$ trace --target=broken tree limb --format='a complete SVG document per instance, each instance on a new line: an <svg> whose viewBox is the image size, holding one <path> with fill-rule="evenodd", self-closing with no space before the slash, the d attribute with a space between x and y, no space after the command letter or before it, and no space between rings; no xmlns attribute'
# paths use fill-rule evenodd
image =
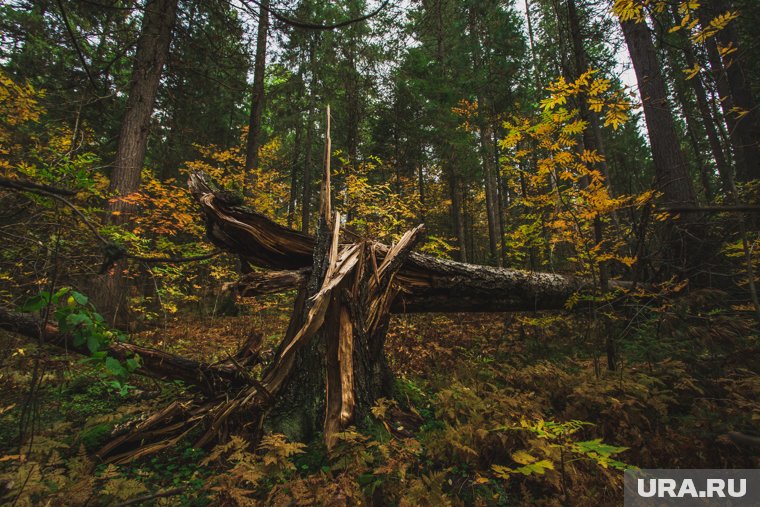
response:
<svg viewBox="0 0 760 507"><path fill-rule="evenodd" d="M570 296L580 290L594 288L590 280L556 274L531 272L475 265L447 260L412 252L405 259L395 278L403 288L392 302L391 312L398 313L439 312L493 312L561 309ZM279 287L296 288L308 278L307 270L313 265L314 237L278 224L262 214L242 205L241 201L228 192L222 191L204 172L196 172L190 175L189 187L205 213L208 237L215 245L238 255L253 265L268 269L296 271L269 275L252 274L250 285L243 279L232 287L242 295L274 292ZM380 243L371 243L380 265L391 247Z"/></svg>
<svg viewBox="0 0 760 507"><path fill-rule="evenodd" d="M244 274L238 281L227 283L222 286L222 291L229 291L237 294L243 297L254 297L262 295L279 293L302 288L305 284L310 274L310 269L304 268L296 271L257 271Z"/></svg>
<svg viewBox="0 0 760 507"><path fill-rule="evenodd" d="M187 384L196 386L204 392L211 394L223 391L231 387L245 385L247 381L243 380L233 365L213 365L181 357L151 348L118 342L110 344L105 350L111 356L123 361L138 354L141 360L141 365L137 372L141 374L162 380L181 380ZM15 312L0 306L0 329L17 333L36 340L40 335L41 322L31 314ZM45 342L69 351L85 355L92 355L86 345L75 346L70 335L60 332L54 324L48 323L44 331Z"/></svg>

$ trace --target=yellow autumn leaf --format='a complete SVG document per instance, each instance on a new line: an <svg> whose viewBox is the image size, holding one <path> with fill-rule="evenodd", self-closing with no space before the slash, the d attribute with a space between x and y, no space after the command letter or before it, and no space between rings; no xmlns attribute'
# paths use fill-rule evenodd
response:
<svg viewBox="0 0 760 507"><path fill-rule="evenodd" d="M697 63L695 63L693 67L688 69L683 69L682 72L686 73L686 78L684 79L688 80L692 79L697 76L700 71L703 68Z"/></svg>
<svg viewBox="0 0 760 507"><path fill-rule="evenodd" d="M624 264L628 267L631 267L636 261L636 257L622 256L617 258L619 261Z"/></svg>
<svg viewBox="0 0 760 507"><path fill-rule="evenodd" d="M619 125L627 121L629 116L623 111L616 109L612 109L607 111L605 115L605 121L604 126L612 126L614 130L618 129Z"/></svg>
<svg viewBox="0 0 760 507"><path fill-rule="evenodd" d="M731 40L727 46L723 46L720 44L718 44L718 49L721 56L721 57L725 57L732 53L736 52L737 50L732 41Z"/></svg>
<svg viewBox="0 0 760 507"><path fill-rule="evenodd" d="M534 462L538 459L527 452L527 451L521 450L511 454L512 459L516 462L522 465L527 465Z"/></svg>

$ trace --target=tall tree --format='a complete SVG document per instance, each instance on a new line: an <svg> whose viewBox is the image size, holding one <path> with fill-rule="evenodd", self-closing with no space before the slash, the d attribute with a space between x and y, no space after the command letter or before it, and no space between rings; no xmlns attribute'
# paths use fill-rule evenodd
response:
<svg viewBox="0 0 760 507"><path fill-rule="evenodd" d="M597 164L598 169L609 185L607 162L604 159L605 151L600 129L598 116L594 112L589 110L585 94L579 94L580 117L589 123L589 127L583 130L583 145L586 150L598 152L603 158ZM575 79L588 70L588 59L586 50L583 44L583 28L578 11L575 0L566 0L570 35L571 35L575 67ZM599 216L594 218L594 238L596 243L599 247L603 241L603 225ZM601 261L598 266L601 291L606 291L608 287L607 265ZM615 360L610 356L608 364L611 370L615 369ZM583 185L588 187L589 183L588 178L584 178Z"/></svg>
<svg viewBox="0 0 760 507"><path fill-rule="evenodd" d="M724 192L730 195L731 187L729 181L731 177L731 169L723 147L716 121L711 111L707 93L704 86L701 73L687 80L694 94L696 102L714 162L720 176ZM698 64L693 45L677 31L676 33L677 39L682 49L687 70L697 68ZM670 13L673 18L673 25L682 25L682 18L677 8L673 6ZM671 53L675 52L674 48L668 47ZM672 70L676 75L676 69Z"/></svg>
<svg viewBox="0 0 760 507"><path fill-rule="evenodd" d="M760 179L760 111L744 66L743 50L733 52L725 51L722 55L717 45L727 50L739 48L738 36L732 22L715 34L716 41L711 37L707 42L711 60L715 72L723 72L734 109L727 114L735 115L734 126L729 132L737 157L736 178L738 182L745 182L754 179ZM707 21L732 10L732 2L725 0L713 0L703 8L707 16L702 21L704 27Z"/></svg>
<svg viewBox="0 0 760 507"><path fill-rule="evenodd" d="M674 119L661 66L646 21L642 20L638 22L631 20L621 22L624 35L636 76L651 146L657 181L657 189L662 192L664 204L679 206L694 206L697 200L686 160L681 150Z"/></svg>
<svg viewBox="0 0 760 507"><path fill-rule="evenodd" d="M252 179L254 170L258 167L259 149L261 143L262 117L265 100L265 81L267 42L269 26L269 0L262 0L260 4L255 61L254 66L254 78L251 96L251 101L245 165L247 176L247 185L250 189L254 183Z"/></svg>
<svg viewBox="0 0 760 507"><path fill-rule="evenodd" d="M178 0L150 0L145 6L140 37L136 48L133 72L129 85L127 103L110 180L109 190L116 196L108 202L106 210L112 223L121 224L128 222L131 213L135 212L135 205L123 198L139 190L142 169L147 147L150 123L164 65L168 56L172 32L176 17ZM101 277L97 300L102 311L113 322L118 322L124 316L123 271L126 267L123 259L115 264L105 276Z"/></svg>

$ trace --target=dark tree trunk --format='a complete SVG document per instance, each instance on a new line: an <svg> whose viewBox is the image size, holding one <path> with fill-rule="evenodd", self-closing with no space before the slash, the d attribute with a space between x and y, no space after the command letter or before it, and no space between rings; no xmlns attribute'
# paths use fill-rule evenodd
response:
<svg viewBox="0 0 760 507"><path fill-rule="evenodd" d="M661 41L660 50L667 62L671 75L672 86L678 106L685 122L686 132L694 157L694 161L699 172L702 189L706 202L713 202L713 190L710 175L710 171L703 159L702 141L704 138L701 134L693 100L687 93L688 84L685 82L676 53L676 48L665 40L665 25L652 16L653 23L657 24L657 34L656 39ZM689 42L683 42L688 49L684 50L684 55L690 49Z"/></svg>
<svg viewBox="0 0 760 507"><path fill-rule="evenodd" d="M626 21L621 23L639 86L657 179L657 189L663 193L663 200L666 205L685 206L696 204L696 196L676 131L674 118L667 97L667 90L661 68L649 30L645 22Z"/></svg>
<svg viewBox="0 0 760 507"><path fill-rule="evenodd" d="M717 41L724 47L738 47L739 51L722 59L720 56L713 38L708 39L708 49L711 53L710 58L711 64L721 61L733 106L743 113L735 118L735 128L729 130L731 135L735 150L742 151L741 164L737 164L736 181L745 182L760 178L760 112L743 64L742 52L733 23L730 23L716 34ZM705 10L711 14L702 20L705 21L732 9L731 2L724 0L713 0L705 5ZM728 115L736 115L736 112L729 112Z"/></svg>
<svg viewBox="0 0 760 507"><path fill-rule="evenodd" d="M574 56L577 78L586 71L588 66L586 50L583 45L583 29L576 6L575 0L567 0L568 18ZM579 96L581 118L589 122L588 128L584 129L582 137L583 145L586 150L595 151L604 158L604 149L598 121L596 114L588 109L587 101L584 93ZM608 331L605 336L608 370L615 370L617 362L615 345L612 333ZM604 262L598 262L597 267L599 278L599 290L603 293L607 292L609 288L608 265ZM604 239L603 225L600 217L596 215L593 222L594 240L597 247L601 247ZM605 178L605 182L609 189L607 164L604 159L598 163L598 169ZM587 188L590 184L588 177L584 177L582 185Z"/></svg>
<svg viewBox="0 0 760 507"><path fill-rule="evenodd" d="M314 129L313 120L311 116L311 109L307 114L307 130L304 162L303 167L301 223L301 230L308 234L311 214L312 186L312 180L311 167L313 162L312 155L313 150L312 146Z"/></svg>
<svg viewBox="0 0 760 507"><path fill-rule="evenodd" d="M713 37L706 41L705 45L710 68L710 72L713 78L717 92L720 109L723 118L722 131L725 132L723 136L724 142L724 146L729 146L733 155L734 165L738 173L739 167L746 167L745 155L737 126L735 115L733 111L734 105L733 100L727 79L716 43ZM714 107L716 118L720 115L716 107Z"/></svg>
<svg viewBox="0 0 760 507"><path fill-rule="evenodd" d="M661 66L646 22L626 21L621 24L636 75L649 137L656 176L656 189L662 193L663 204L674 207L683 206L696 207L697 198L676 131L672 110L668 101L667 90ZM712 246L704 240L704 232L699 230L698 217L693 213L685 213L677 220L665 225L661 232L664 245L663 276L670 276L674 273L684 277L690 277L705 257L710 256Z"/></svg>
<svg viewBox="0 0 760 507"><path fill-rule="evenodd" d="M346 49L346 56L349 75L345 77L346 106L347 117L346 140L347 153L351 167L355 170L357 169L359 160L358 150L360 117L361 113L359 89L359 81L360 77L356 67L356 44L352 36Z"/></svg>
<svg viewBox="0 0 760 507"><path fill-rule="evenodd" d="M302 126L300 122L297 123L296 128L294 147L293 158L290 170L290 182L288 206L287 219L288 227L292 227L295 220L296 206L298 195L298 174L300 166L300 152L302 139Z"/></svg>
<svg viewBox="0 0 760 507"><path fill-rule="evenodd" d="M109 200L107 207L108 219L115 224L129 223L130 215L135 211L135 205L120 199L139 190L142 169L146 152L151 118L163 68L168 56L172 32L176 18L177 0L151 0L146 5L139 39L135 55L135 62L129 87L125 115L122 123L109 189L117 198ZM98 308L111 324L124 325L126 318L126 298L124 292L124 272L127 268L125 261L118 261L106 275L99 277L93 295Z"/></svg>
<svg viewBox="0 0 760 507"><path fill-rule="evenodd" d="M135 345L128 343L115 342L105 348L109 355L122 361L139 354L141 367L136 372L161 380L181 380L191 386L196 386L206 393L215 393L245 384L238 376L238 371L230 364L220 364L212 365L173 355L160 350ZM0 328L37 340L42 334L44 343L62 348L69 352L90 356L91 352L86 344L76 345L72 336L59 331L55 325L48 323L43 330L41 321L32 315L15 312L0 306ZM243 349L247 355L257 352L261 336L255 336Z"/></svg>
<svg viewBox="0 0 760 507"><path fill-rule="evenodd" d="M267 42L269 24L269 0L262 0L259 10L259 17L256 52L254 67L254 78L251 99L251 108L250 112L245 165L246 175L246 186L249 192L253 189L255 182L255 171L258 167L259 159L259 150L261 142L262 117L265 101L265 81Z"/></svg>
<svg viewBox="0 0 760 507"><path fill-rule="evenodd" d="M496 167L492 149L492 139L493 135L489 117L481 118L480 133L481 155L484 172L486 204L487 212L489 236L489 248L491 261L500 267L503 265L501 256L499 250L501 224L500 222L497 174L498 168ZM478 113L485 116L486 103L484 100L482 104L483 109Z"/></svg>
<svg viewBox="0 0 760 507"><path fill-rule="evenodd" d="M467 262L469 258L465 230L465 226L463 214L459 184L459 179L455 173L455 169L452 167L448 178L449 182L449 191L451 199L451 205L450 210L453 227L453 231L457 239L457 244L459 248L459 258L460 262Z"/></svg>
<svg viewBox="0 0 760 507"><path fill-rule="evenodd" d="M726 195L731 195L729 180L731 177L731 168L725 155L719 134L716 128L715 119L711 113L707 94L703 85L700 74L688 81L694 92L698 108L716 167L720 176L723 188ZM684 48L684 56L688 68L693 68L698 64L690 41L682 39ZM674 5L671 11L674 17L674 23L680 25L681 19L680 14Z"/></svg>
<svg viewBox="0 0 760 507"><path fill-rule="evenodd" d="M303 171L302 191L301 230L308 234L311 214L312 186L313 143L314 127L313 113L317 79L316 74L315 54L316 50L316 40L311 40L309 50L309 66L311 75L310 79L308 107L307 116L307 124L305 152Z"/></svg>

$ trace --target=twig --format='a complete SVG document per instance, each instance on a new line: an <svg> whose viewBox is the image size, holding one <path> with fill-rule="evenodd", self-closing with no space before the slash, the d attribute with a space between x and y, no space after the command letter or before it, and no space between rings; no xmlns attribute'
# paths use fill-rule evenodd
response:
<svg viewBox="0 0 760 507"><path fill-rule="evenodd" d="M0 177L0 187L3 187L18 190L41 190L60 195L72 196L76 195L76 192L71 190L55 187L26 180L15 179L11 179L3 177Z"/></svg>
<svg viewBox="0 0 760 507"><path fill-rule="evenodd" d="M170 489L162 492L158 492L153 494L148 494L128 500L117 505L117 507L124 507L136 504L158 498L173 496L183 493L185 490L185 488L178 487L176 488Z"/></svg>
<svg viewBox="0 0 760 507"><path fill-rule="evenodd" d="M108 267L123 257L148 263L180 263L206 260L221 254L221 250L195 256L177 257L166 256L162 257L148 257L130 253L120 246L102 236L92 222L85 216L83 212L62 195L75 195L75 192L58 188L31 182L10 180L5 178L0 178L0 186L18 191L27 191L53 198L61 202L73 211L82 222L103 245L113 253L107 256L104 267Z"/></svg>
<svg viewBox="0 0 760 507"><path fill-rule="evenodd" d="M390 0L386 0L375 10L365 15L331 24L324 24L308 22L295 19L286 16L280 12L268 6L264 6L259 0L248 0L252 3L266 11L276 19L288 25L298 28L317 30L332 30L346 26L366 20L376 15L384 9L390 2ZM244 0L243 5L247 2Z"/></svg>
<svg viewBox="0 0 760 507"><path fill-rule="evenodd" d="M736 205L732 206L671 206L658 208L658 210L669 213L690 212L712 212L719 213L723 212L732 213L743 213L747 212L756 213L760 212L760 206L756 205Z"/></svg>
<svg viewBox="0 0 760 507"><path fill-rule="evenodd" d="M78 42L70 23L64 7L61 0L57 0L57 4L61 13L62 19L83 67L90 83L96 92L100 90L92 75L82 50Z"/></svg>
<svg viewBox="0 0 760 507"><path fill-rule="evenodd" d="M276 400L266 387L252 375L249 371L245 370L242 366L233 356L227 353L228 358L236 368L243 377L259 391L263 393L269 402L273 404Z"/></svg>

